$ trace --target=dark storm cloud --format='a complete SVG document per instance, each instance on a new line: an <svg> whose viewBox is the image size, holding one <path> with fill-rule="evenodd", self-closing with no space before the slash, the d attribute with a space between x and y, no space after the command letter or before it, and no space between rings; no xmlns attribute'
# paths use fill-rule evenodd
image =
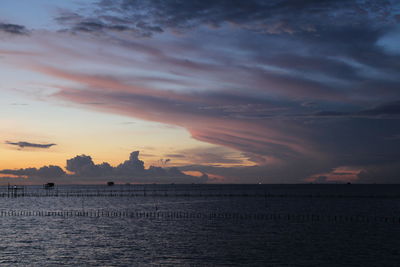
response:
<svg viewBox="0 0 400 267"><path fill-rule="evenodd" d="M345 165L363 165L379 162L383 163L394 156L398 147L398 143L389 143L387 137L397 135L400 131L397 123L393 123L393 117L389 120L377 119L377 114L387 114L396 112L396 103L383 103L371 108L361 109L351 103L346 104L352 111L342 111L313 113L316 106L318 109L328 104L323 102L304 107L303 102L298 103L294 102L272 103L266 99L263 103L262 97L254 101L244 94L242 99L239 97L231 97L227 94L201 94L197 93L180 95L169 94L169 98L158 96L158 91L149 89L144 93L134 93L134 87L131 92L103 92L97 89L79 90L64 90L58 93L59 97L76 102L81 102L88 99L102 101L106 100L109 105L105 109L112 112L127 114L132 114L136 117L179 125L188 128L193 137L199 140L230 147L248 153L249 157L259 164L269 163L262 156L270 156L286 162L285 168L265 168L271 174L261 176L270 182L279 177L288 177L285 181L295 182L294 178L305 179L310 172L305 172L304 175L287 173L294 165L305 166L298 163L300 158L315 165L324 166L316 168L322 172L328 171L334 167ZM242 175L243 182L255 181L256 177L256 171L248 172L243 169L246 175ZM334 101L328 105L342 107ZM319 151L314 155L309 155L314 150ZM68 74L69 79L74 79L72 74ZM229 175L229 169L222 169ZM84 80L84 76L79 76L79 80ZM309 163L309 170L314 170ZM254 170L263 171L262 167ZM326 167L327 161L332 165ZM202 163L206 164L203 156ZM223 107L217 103L224 103ZM251 179L250 174L255 175ZM214 160L220 161L213 156ZM239 177L235 181L239 182Z"/></svg>
<svg viewBox="0 0 400 267"><path fill-rule="evenodd" d="M233 113L234 116L230 116L230 112L211 109L204 110L196 107L196 103L177 101L158 97L149 91L149 95L118 93L107 93L107 95L91 91L83 92L85 91L61 91L57 96L70 100L78 99L89 97L108 97L108 102L113 104L105 108L118 112L118 110L125 113L135 112L136 116L145 119L165 122L175 124L179 124L190 129L192 136L203 141L235 148L241 151L244 151L264 154L271 154L283 156L288 155L292 153L297 154L300 145L296 144L296 138L290 137L283 133L279 134L274 130L268 128L274 125L279 126L276 121L268 121L269 123L255 120L251 121L245 118L238 118L237 112ZM214 125L214 128L204 128L202 122L208 120L208 125ZM261 132L256 132L258 127ZM237 126L243 124L242 128ZM130 103L135 103L134 107Z"/></svg>
<svg viewBox="0 0 400 267"><path fill-rule="evenodd" d="M22 149L26 147L33 148L42 148L46 149L51 147L57 144L50 143L52 144L41 144L26 142L25 141L15 142L6 141L5 143L9 145L17 146L21 148Z"/></svg>
<svg viewBox="0 0 400 267"><path fill-rule="evenodd" d="M240 1L219 0L213 1L196 0L192 1L178 0L155 1L137 0L119 0L113 1L103 0L93 7L93 15L84 15L65 11L56 18L59 23L70 26L71 30L91 32L102 31L106 29L122 31L132 29L139 31L145 36L150 36L154 33L160 33L167 29L178 31L183 31L203 25L207 25L212 28L216 28L228 23L232 26L265 34L291 34L299 32L316 32L320 27L334 23L339 26L361 24L375 19L382 23L397 20L392 7L393 1L353 1L337 0L333 1L327 0L296 1L280 0L265 1L259 0Z"/></svg>
<svg viewBox="0 0 400 267"><path fill-rule="evenodd" d="M327 162L333 167L344 166L354 166L360 169L373 165L381 165L394 164L398 163L400 156L399 150L400 144L400 140L391 138L400 132L400 124L398 119L388 118L359 118L338 117L327 119L315 119L308 126L311 133L310 138L314 141L315 147L318 151L322 151L320 160Z"/></svg>
<svg viewBox="0 0 400 267"><path fill-rule="evenodd" d="M167 1L119 0L114 1L100 1L84 14L63 12L57 19L62 26L75 33L93 33L98 43L105 43L123 51L123 59L110 56L114 63L133 68L131 78L120 77L115 72L105 75L81 73L40 65L37 70L50 76L78 83L80 86L64 88L52 96L75 103L107 103L107 105L88 105L90 108L183 127L197 140L237 149L260 167L216 168L209 170L238 182L262 180L266 182L304 181L310 175L329 172L339 166L355 166L360 169L378 165L394 164L399 155L400 143L391 137L400 135L399 116L400 53L397 49L397 43L385 37L397 34L399 2L395 1L300 0L296 1L279 0L265 1L185 1L181 0ZM211 151L184 153L177 151L197 164L207 164L211 162L236 163L235 159ZM113 173L147 173L139 159L135 157L113 169ZM77 158L80 174L103 173L91 159ZM135 77L135 64L140 64L140 70L153 75ZM152 168L152 173L165 173L162 169ZM144 35L151 38L131 38ZM155 77L164 75L173 78ZM156 87L161 83L163 88Z"/></svg>
<svg viewBox="0 0 400 267"><path fill-rule="evenodd" d="M21 25L6 23L0 23L0 32L17 35L27 35L29 32L26 28L25 26Z"/></svg>
<svg viewBox="0 0 400 267"><path fill-rule="evenodd" d="M105 33L109 31L112 32L129 32L135 34L139 36L150 36L154 32L162 32L161 28L155 27L151 27L146 25L142 22L135 24L129 22L123 19L117 17L105 16L106 15L100 16L85 17L76 13L70 12L64 10L55 20L64 27L68 27L60 31L68 31L73 33L77 33L81 32L86 33Z"/></svg>
<svg viewBox="0 0 400 267"><path fill-rule="evenodd" d="M311 162L321 164L320 160L325 157L313 161L307 156L294 150L297 140L285 141L283 135L275 137L271 140L265 134L270 131L267 126L276 125L273 129L277 130L278 124L272 120L259 119L254 122L233 117L230 122L226 117L228 110L220 110L210 109L198 111L191 105L162 98L158 98L149 92L148 96L122 94L113 96L109 93L107 94L108 102L113 103L117 110L123 110L135 102L139 110L135 112L136 116L143 114L147 116L146 110L151 106L153 111L158 110L157 114L166 114L165 118L159 115L157 119L168 119L179 123L183 119L189 119L190 123L182 121L191 128L192 135L197 139L216 144L232 147L241 151L250 152L254 155L269 155L284 160L289 163L286 168L279 168L283 176L287 175L283 172L297 162L297 158L302 156ZM397 131L392 122L379 120L380 125L375 125L368 121L360 121L356 123L352 121L323 120L314 122L308 126L309 136L304 140L311 139L316 147L320 146L322 151L328 151L339 159L330 159L333 164L358 164L362 161L366 163L374 160L383 160L385 156L371 159L372 154L365 153L365 143L370 143L368 150L377 152L384 142L383 136L390 132L394 135ZM202 122L204 118L215 119L219 117L224 120L217 122L213 129L198 128L191 124L197 121ZM284 119L285 115L281 113L273 115L277 118ZM286 120L301 121L297 118L292 119L288 113ZM98 93L92 92L87 96L93 98ZM74 91L72 96L79 92L81 98L83 91ZM391 150L395 149L393 145L385 144ZM191 113L193 119L187 118ZM246 127L239 127L242 123ZM282 132L288 132L285 128ZM296 129L297 135L299 135L298 129ZM233 123L231 127L228 123ZM386 156L391 156L386 152ZM207 122L211 125L212 121Z"/></svg>
<svg viewBox="0 0 400 267"><path fill-rule="evenodd" d="M111 179L118 183L134 182L141 183L203 183L207 181L208 176L198 177L191 176L185 174L175 167L165 168L151 166L146 170L144 166L144 162L139 159L139 151L135 151L130 154L129 159L115 167L106 162L99 164L95 164L90 156L86 155L79 155L66 161L66 170L70 172L67 174L63 169L58 166L45 166L38 169L34 168L19 169L13 170L8 169L0 170L0 174L9 175L9 178L27 178L29 183L44 183L50 179L65 178L62 180L57 180L54 182L65 183L78 183L105 182Z"/></svg>
<svg viewBox="0 0 400 267"><path fill-rule="evenodd" d="M167 27L181 29L196 27L203 24L217 27L226 22L242 27L249 28L262 32L274 33L302 31L315 31L315 21L320 25L334 22L341 25L352 23L360 23L369 16L379 16L380 20L386 20L395 19L395 14L391 14L391 1L347 1L343 0L327 1L314 0L310 1L300 1L278 0L267 1L257 0L242 1L216 0L197 0L193 1L177 0L156 1L134 0L125 0L113 1L105 0L100 2L101 10L125 14L124 20L134 19L146 24L158 26L162 28Z"/></svg>

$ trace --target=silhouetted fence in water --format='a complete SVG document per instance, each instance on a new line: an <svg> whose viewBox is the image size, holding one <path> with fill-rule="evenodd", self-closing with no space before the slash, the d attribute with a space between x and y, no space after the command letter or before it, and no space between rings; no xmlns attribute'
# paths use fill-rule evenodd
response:
<svg viewBox="0 0 400 267"><path fill-rule="evenodd" d="M158 189L118 190L79 190L75 191L51 189L52 190L32 190L32 191L24 189L25 190L6 191L0 192L0 197L6 198L27 197L106 197L206 197L246 197L269 198L371 198L400 199L400 194L390 194L386 195L380 194L323 194L316 193L312 194L306 194L286 193L286 194L263 192L259 191L251 192L238 192L211 190L186 190Z"/></svg>
<svg viewBox="0 0 400 267"><path fill-rule="evenodd" d="M23 197L206 197L233 197L282 198L353 198L400 199L400 185L385 186L365 185L329 185L325 186L309 185L288 185L286 186L260 185L168 185L146 184L148 185L125 185L103 186L99 185L95 186L55 186L50 188L41 186L0 186L0 198L8 197L12 198Z"/></svg>
<svg viewBox="0 0 400 267"><path fill-rule="evenodd" d="M170 219L174 220L179 219L186 219L190 220L195 219L202 219L217 220L221 219L228 220L258 220L275 221L308 222L336 222L373 223L391 223L400 224L400 216L375 216L353 215L332 215L310 214L288 214L266 213L234 213L224 212L218 213L212 212L208 213L196 212L184 212L162 211L147 211L137 212L114 210L75 210L53 211L42 211L4 210L0 212L0 217L93 217L122 217L138 219L146 218L147 219Z"/></svg>

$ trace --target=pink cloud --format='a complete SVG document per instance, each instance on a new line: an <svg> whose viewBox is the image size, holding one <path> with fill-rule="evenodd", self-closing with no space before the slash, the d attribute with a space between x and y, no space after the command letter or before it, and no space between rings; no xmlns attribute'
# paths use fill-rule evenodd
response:
<svg viewBox="0 0 400 267"><path fill-rule="evenodd" d="M334 168L331 172L321 173L315 174L304 180L307 182L354 182L358 180L359 180L359 175L362 170L359 168L350 167L346 166L342 166L340 167Z"/></svg>
<svg viewBox="0 0 400 267"><path fill-rule="evenodd" d="M300 135L301 131L299 127L275 120L250 120L234 116L230 117L223 113L198 109L199 105L209 104L215 106L213 97L206 94L195 94L171 92L125 84L116 79L109 77L71 73L60 69L45 67L35 69L49 75L80 83L83 88L76 89L68 87L60 87L60 91L52 96L54 97L79 104L92 102L105 103L91 108L106 112L110 112L152 121L175 125L186 128L191 133L192 137L198 140L228 147L254 155L258 155L258 163L262 162L260 158L274 158L297 157L301 155L310 155L315 153L304 139L287 133L291 129Z"/></svg>

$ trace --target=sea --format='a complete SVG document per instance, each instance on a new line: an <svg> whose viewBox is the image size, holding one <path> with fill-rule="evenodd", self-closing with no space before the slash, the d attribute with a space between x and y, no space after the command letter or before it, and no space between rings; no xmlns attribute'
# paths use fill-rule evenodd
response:
<svg viewBox="0 0 400 267"><path fill-rule="evenodd" d="M400 266L400 185L316 184L279 185L226 185L196 184L186 185L170 184L166 185L152 184L145 185L125 184L116 186L100 185L57 185L53 187L33 186L0 186L0 266L380 266Z"/></svg>

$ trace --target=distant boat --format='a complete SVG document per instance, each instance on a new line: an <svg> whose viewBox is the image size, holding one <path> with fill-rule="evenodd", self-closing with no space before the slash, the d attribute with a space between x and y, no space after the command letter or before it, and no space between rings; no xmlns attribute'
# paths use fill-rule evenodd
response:
<svg viewBox="0 0 400 267"><path fill-rule="evenodd" d="M45 184L44 183L44 188L47 189L53 188L55 185L55 183L50 182Z"/></svg>
<svg viewBox="0 0 400 267"><path fill-rule="evenodd" d="M113 181L109 181L108 183L107 181L107 186L113 186L114 184L114 182Z"/></svg>

